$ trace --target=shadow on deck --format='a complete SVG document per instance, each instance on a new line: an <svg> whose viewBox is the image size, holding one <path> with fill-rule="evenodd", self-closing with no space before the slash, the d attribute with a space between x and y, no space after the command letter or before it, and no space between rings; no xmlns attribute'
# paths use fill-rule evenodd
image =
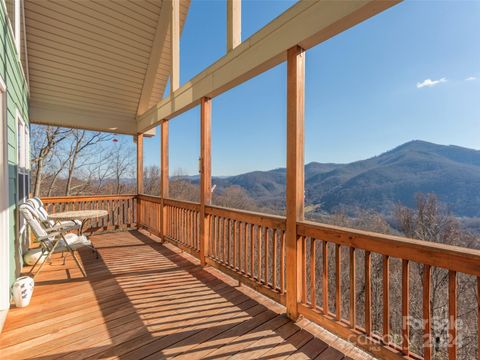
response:
<svg viewBox="0 0 480 360"><path fill-rule="evenodd" d="M216 270L200 267L196 259L182 253L172 245L164 245L142 232L134 231L95 236L93 240L101 255L98 261L87 249L80 253L88 277L83 279L69 256L65 266L58 257L51 266L46 265L37 280L34 296L29 307L10 311L4 331L0 337L0 351L3 359L91 359L95 358L142 359L217 359L229 357L236 359L343 359L349 356L360 359L367 357L354 347L321 332L316 332L306 320L294 323L286 317L282 306L259 295Z"/></svg>

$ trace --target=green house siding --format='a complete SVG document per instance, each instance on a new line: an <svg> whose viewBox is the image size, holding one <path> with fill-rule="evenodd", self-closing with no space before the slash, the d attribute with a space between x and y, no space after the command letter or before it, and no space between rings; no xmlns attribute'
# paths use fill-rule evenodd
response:
<svg viewBox="0 0 480 360"><path fill-rule="evenodd" d="M9 208L10 212L9 225L11 259L10 278L11 284L19 273L21 268L21 260L18 255L17 228L16 202L17 194L17 131L16 118L17 110L21 114L24 120L28 122L28 88L17 53L14 43L13 35L8 22L4 0L0 0L0 42L1 46L0 55L0 76L6 84L7 90L7 123L9 178Z"/></svg>

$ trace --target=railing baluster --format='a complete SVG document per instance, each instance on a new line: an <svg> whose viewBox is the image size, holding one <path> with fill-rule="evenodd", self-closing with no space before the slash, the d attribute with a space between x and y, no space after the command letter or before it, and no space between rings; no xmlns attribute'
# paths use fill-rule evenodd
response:
<svg viewBox="0 0 480 360"><path fill-rule="evenodd" d="M226 238L226 263L229 267L231 265L230 260L230 219L226 219L226 232L225 230Z"/></svg>
<svg viewBox="0 0 480 360"><path fill-rule="evenodd" d="M186 213L185 210L181 208L179 208L180 214L180 224L181 236L180 241L181 243L186 244L186 215L185 217Z"/></svg>
<svg viewBox="0 0 480 360"><path fill-rule="evenodd" d="M285 291L285 233L282 229L281 234L281 243L280 272L280 291L282 295ZM480 314L479 317L480 319Z"/></svg>
<svg viewBox="0 0 480 360"><path fill-rule="evenodd" d="M168 206L168 219L169 233L169 237L171 238L175 237L173 235L173 208L170 206Z"/></svg>
<svg viewBox="0 0 480 360"><path fill-rule="evenodd" d="M193 223L193 211L189 210L187 212L188 225L187 223L188 243L188 245L192 248L194 248L195 244L194 240Z"/></svg>
<svg viewBox="0 0 480 360"><path fill-rule="evenodd" d="M477 356L479 360L480 360L480 277L477 277L477 282L476 280L477 286Z"/></svg>
<svg viewBox="0 0 480 360"><path fill-rule="evenodd" d="M227 259L227 229L226 231L227 223L227 218L224 217L223 220L222 224L223 242L222 240L223 248L223 261L226 266L228 264Z"/></svg>
<svg viewBox="0 0 480 360"><path fill-rule="evenodd" d="M233 222L233 267L236 271L237 267L237 226L238 228L236 219Z"/></svg>
<svg viewBox="0 0 480 360"><path fill-rule="evenodd" d="M350 320L350 325L352 329L356 329L356 265L355 252L355 248L350 247L349 252L349 258L350 262L349 267L350 273L349 278L350 276L350 306L349 310Z"/></svg>
<svg viewBox="0 0 480 360"><path fill-rule="evenodd" d="M174 207L172 208L173 212L173 232L174 234L173 239L176 240L178 239L178 228L179 230L178 223L178 211L177 207Z"/></svg>
<svg viewBox="0 0 480 360"><path fill-rule="evenodd" d="M424 360L431 360L432 356L431 325L431 317L430 296L431 292L430 288L431 278L431 269L430 265L424 265L423 282L423 314L424 336L424 341L423 345L424 351L424 355L423 353Z"/></svg>
<svg viewBox="0 0 480 360"><path fill-rule="evenodd" d="M341 321L341 248L339 244L336 244L335 248L336 264L336 317L337 321Z"/></svg>
<svg viewBox="0 0 480 360"><path fill-rule="evenodd" d="M218 229L217 230L217 236L218 234L217 243L217 257L220 262L222 259L222 237L223 229L222 231L223 218L219 216L217 222Z"/></svg>
<svg viewBox="0 0 480 360"><path fill-rule="evenodd" d="M187 244L188 243L186 237L187 239L187 226L186 222L187 218L186 216L186 212L184 209L180 208L181 216L181 225L182 237L181 241L183 244Z"/></svg>
<svg viewBox="0 0 480 360"><path fill-rule="evenodd" d="M371 334L371 324L372 326L371 319L371 255L370 251L365 251L365 260L364 258L365 272L365 317L364 321L365 323L365 330L367 335L370 336Z"/></svg>
<svg viewBox="0 0 480 360"><path fill-rule="evenodd" d="M254 250L255 248L254 233L252 230L251 234L250 243L250 268L251 278L254 279L254 257L255 255ZM252 226L253 228L253 223Z"/></svg>
<svg viewBox="0 0 480 360"><path fill-rule="evenodd" d="M448 353L448 360L455 360L457 357L457 331L456 327L457 315L457 279L455 271L450 270L448 276L449 308L449 317L448 321L449 327Z"/></svg>
<svg viewBox="0 0 480 360"><path fill-rule="evenodd" d="M311 307L316 310L316 245L315 241L317 241L313 238L310 238L310 284L311 296L310 294L311 300Z"/></svg>
<svg viewBox="0 0 480 360"><path fill-rule="evenodd" d="M183 237L182 242L187 245L189 244L188 235L188 211L184 209L182 209L182 221Z"/></svg>
<svg viewBox="0 0 480 360"><path fill-rule="evenodd" d="M219 231L219 222L220 220L218 216L214 216L213 220L214 228L213 234L214 242L213 240L214 248L214 258L217 259L218 259L218 255Z"/></svg>
<svg viewBox="0 0 480 360"><path fill-rule="evenodd" d="M247 269L247 250L248 252L247 245L247 223L243 222L240 225L240 230L242 235L241 237L243 241L243 270L245 273L246 276L248 272Z"/></svg>
<svg viewBox="0 0 480 360"><path fill-rule="evenodd" d="M264 262L263 260L264 268L264 273L265 285L268 286L269 282L269 273L268 268L269 270L268 261L269 241L269 229L268 227L264 227Z"/></svg>
<svg viewBox="0 0 480 360"><path fill-rule="evenodd" d="M248 251L247 230L246 228L245 234L244 251L243 256L244 254L244 265L245 275L249 274L248 273L248 260L247 262L248 255L247 257ZM253 236L254 228L253 224L250 224L250 241L252 241Z"/></svg>
<svg viewBox="0 0 480 360"><path fill-rule="evenodd" d="M328 245L327 241L323 241L322 245L323 267L323 284L322 288L323 296L323 312L326 316L327 315L329 314L328 293L328 288L329 284L328 277Z"/></svg>
<svg viewBox="0 0 480 360"><path fill-rule="evenodd" d="M208 216L208 220L209 226L208 231L209 251L207 255L211 258L215 258L214 251L214 230L215 232L214 225L214 215L209 214ZM200 221L202 220L201 218Z"/></svg>
<svg viewBox="0 0 480 360"><path fill-rule="evenodd" d="M273 253L272 264L272 286L275 291L277 288L277 248L278 244L277 239L278 232L277 234L277 229L273 229L273 239L272 237L273 245L273 250L272 255Z"/></svg>
<svg viewBox="0 0 480 360"><path fill-rule="evenodd" d="M383 342L387 345L389 342L389 335L390 331L389 324L389 256L385 255L383 258Z"/></svg>
<svg viewBox="0 0 480 360"><path fill-rule="evenodd" d="M300 251L301 255L301 300L303 304L307 304L307 285L306 287L307 281L307 263L306 244L307 238L305 237L300 237L299 242Z"/></svg>
<svg viewBox="0 0 480 360"><path fill-rule="evenodd" d="M178 230L178 239L177 237L178 242L182 242L183 233L182 218L182 210L181 208L177 208L178 216L178 222L177 226Z"/></svg>
<svg viewBox="0 0 480 360"><path fill-rule="evenodd" d="M257 253L258 262L257 264L258 268L257 270L258 282L262 283L262 255L261 257L262 251L262 229L260 225L258 225L257 238L257 242L258 246Z"/></svg>
<svg viewBox="0 0 480 360"><path fill-rule="evenodd" d="M195 238L194 234L193 215L193 211L189 209L188 211L187 209L187 234L188 246L193 249L195 248Z"/></svg>
<svg viewBox="0 0 480 360"><path fill-rule="evenodd" d="M193 212L191 209L188 213L189 222L188 226L189 236L189 243L192 248L196 247L195 246L195 242L193 222Z"/></svg>
<svg viewBox="0 0 480 360"><path fill-rule="evenodd" d="M409 260L402 260L402 351L405 355L409 356L409 325L408 321L409 313Z"/></svg>

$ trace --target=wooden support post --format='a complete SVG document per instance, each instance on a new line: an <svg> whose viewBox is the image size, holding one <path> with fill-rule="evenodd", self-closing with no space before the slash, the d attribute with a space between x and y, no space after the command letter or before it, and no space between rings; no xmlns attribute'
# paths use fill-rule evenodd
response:
<svg viewBox="0 0 480 360"><path fill-rule="evenodd" d="M160 209L161 213L160 220L160 233L162 240L166 233L166 227L168 222L167 217L167 213L164 207L164 198L169 197L169 164L168 141L168 120L163 120L160 125L161 129L160 134L160 158L161 162L160 167L161 174L160 175L160 192L161 202Z"/></svg>
<svg viewBox="0 0 480 360"><path fill-rule="evenodd" d="M286 291L287 289L286 300L287 315L293 319L298 319L298 303L301 299L302 289L301 261L302 257L300 242L296 229L297 221L303 220L304 214L304 50L298 46L289 49L287 53L287 136L286 205L286 268L287 276Z"/></svg>
<svg viewBox="0 0 480 360"><path fill-rule="evenodd" d="M138 134L136 138L137 146L137 194L143 193L143 134ZM140 228L142 214L141 213L141 204L139 199L137 199L137 228Z"/></svg>
<svg viewBox="0 0 480 360"><path fill-rule="evenodd" d="M179 48L180 32L180 17L179 12L180 7L179 0L171 0L171 4L172 8L170 26L171 53L171 61L170 84L170 93L172 93L179 88L179 75L180 73L179 68L180 46Z"/></svg>
<svg viewBox="0 0 480 360"><path fill-rule="evenodd" d="M143 134L138 134L137 137L137 194L139 194L143 193L143 140Z"/></svg>
<svg viewBox="0 0 480 360"><path fill-rule="evenodd" d="M231 51L241 43L241 0L227 0L227 52Z"/></svg>
<svg viewBox="0 0 480 360"><path fill-rule="evenodd" d="M206 265L206 257L208 256L209 252L208 246L209 242L208 236L209 232L208 225L208 219L205 212L205 206L211 204L211 99L207 98L202 98L201 103L201 130L200 153L200 236L200 260L202 266Z"/></svg>

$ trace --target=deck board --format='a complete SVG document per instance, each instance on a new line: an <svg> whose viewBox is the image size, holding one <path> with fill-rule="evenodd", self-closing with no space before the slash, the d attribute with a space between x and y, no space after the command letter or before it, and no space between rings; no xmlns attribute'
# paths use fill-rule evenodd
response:
<svg viewBox="0 0 480 360"><path fill-rule="evenodd" d="M87 249L80 251L80 257L88 276L84 279L69 256L65 265L57 255L51 266L47 264L37 279L34 295L29 306L23 309L11 308L0 339L0 351L3 359L164 359L171 358L191 360L196 359L319 359L368 358L351 347L335 341L330 345L316 335L288 319L282 306L262 296L214 269L200 267L197 261L171 245L164 245L144 232L133 231L112 233L95 236L93 240L101 255L99 260Z"/></svg>

